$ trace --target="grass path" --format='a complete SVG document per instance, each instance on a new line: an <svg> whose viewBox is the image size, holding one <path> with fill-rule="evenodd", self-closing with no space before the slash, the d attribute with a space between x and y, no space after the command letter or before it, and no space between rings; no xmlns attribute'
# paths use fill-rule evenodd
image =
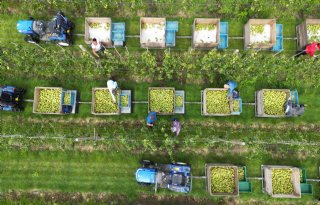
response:
<svg viewBox="0 0 320 205"><path fill-rule="evenodd" d="M135 181L134 175L135 171L139 166L139 160L143 158L147 158L158 162L167 163L166 157L157 155L143 154L133 154L122 152L117 153L113 152L93 152L89 153L68 151L64 152L49 152L45 151L39 152L32 151L26 152L12 151L12 152L0 152L0 188L1 192L6 192L9 190L19 190L23 191L40 190L45 191L80 192L106 193L115 194L123 194L132 199L138 197L140 193L152 194L153 192L151 188L139 186ZM208 162L223 163L232 163L238 165L247 165L248 176L260 176L260 164L284 164L307 168L309 178L313 178L317 177L317 164L313 163L313 158L298 162L294 158L288 157L285 160L281 159L275 159L268 155L262 155L261 159L250 160L243 156L237 156L227 155L222 158L212 154L203 156L183 153L177 153L175 156L176 160L183 160L187 159L192 165L193 175L204 175L204 164ZM243 200L267 200L271 202L274 201L261 192L261 186L259 181L253 181L254 193L250 194L241 194L240 199ZM202 199L210 199L209 195L204 191L205 184L203 179L195 179L193 185L193 190L190 196ZM179 195L162 189L158 191L160 195ZM313 196L304 196L300 199L295 202L301 202L310 200ZM319 186L314 184L315 191L319 191ZM317 197L320 193L315 193Z"/></svg>

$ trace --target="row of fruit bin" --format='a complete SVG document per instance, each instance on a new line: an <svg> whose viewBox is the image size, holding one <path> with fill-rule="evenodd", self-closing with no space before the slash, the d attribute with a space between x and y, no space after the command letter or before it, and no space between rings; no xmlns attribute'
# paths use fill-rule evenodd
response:
<svg viewBox="0 0 320 205"><path fill-rule="evenodd" d="M283 50L283 24L276 24L276 19L249 19L247 23L244 26L244 49L257 49L270 50L278 52ZM142 17L140 19L140 46L143 48L162 48L175 46L176 31L178 33L178 21L167 21L166 18ZM221 22L219 18L195 18L192 27L192 47L196 49L210 49L215 48L224 49L228 47L228 22ZM85 43L90 44L92 39L95 38L106 43L106 47L121 46L125 46L126 36L125 22L121 22L113 23L111 18L103 17L87 17L85 20ZM298 50L303 48L309 43L319 41L320 23L320 19L307 19L296 27L297 41L297 46Z"/></svg>
<svg viewBox="0 0 320 205"><path fill-rule="evenodd" d="M281 198L301 198L301 194L312 194L313 190L312 185L307 183L306 178L307 180L306 171L304 168L300 169L295 167L287 166L261 165L262 179L262 191L266 193L272 197ZM252 187L251 182L248 181L247 177L247 173L246 166L237 166L229 164L205 164L206 184L206 188L210 195L215 196L237 196L241 193L248 193L252 192Z"/></svg>
<svg viewBox="0 0 320 205"><path fill-rule="evenodd" d="M75 113L76 109L77 91L73 90L67 90L60 87L35 87L33 112L44 114L60 114ZM205 116L221 116L240 115L242 111L242 100L239 96L235 98L227 98L228 93L228 89L220 88L205 88L201 93L201 114ZM185 114L185 92L182 90L176 90L172 87L149 87L148 94L148 112L154 111L161 115ZM284 108L289 96L297 106L299 104L297 91L291 91L287 89L264 89L256 92L255 97L256 101L255 105L256 117L285 117ZM92 88L92 104L91 113L95 115L117 115L127 113L131 113L131 100L132 102L131 90L118 90L116 94L116 102L113 102L112 97L108 89L104 87Z"/></svg>

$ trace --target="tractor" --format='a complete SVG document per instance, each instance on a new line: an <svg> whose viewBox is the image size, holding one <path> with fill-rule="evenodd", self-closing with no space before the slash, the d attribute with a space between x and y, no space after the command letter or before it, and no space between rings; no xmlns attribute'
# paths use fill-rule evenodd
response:
<svg viewBox="0 0 320 205"><path fill-rule="evenodd" d="M162 188L166 188L172 191L183 193L187 193L191 192L192 187L192 183L191 166L186 163L179 162L175 163L167 164L156 164L149 160L141 160L142 167L136 170L136 181L141 185L155 185L155 193L158 187Z"/></svg>
<svg viewBox="0 0 320 205"><path fill-rule="evenodd" d="M74 28L74 23L68 20L63 13L64 12L59 11L56 16L54 16L52 20L47 22L42 20L35 20L31 17L27 20L19 20L17 24L17 28L18 32L26 35L24 41L34 44L38 44L41 41L50 42L54 42L61 46L68 46L72 45L71 35Z"/></svg>
<svg viewBox="0 0 320 205"><path fill-rule="evenodd" d="M0 86L0 110L7 111L18 112L22 110L23 110L22 103L22 96L25 92L25 90L23 89L19 89L15 87L11 86Z"/></svg>

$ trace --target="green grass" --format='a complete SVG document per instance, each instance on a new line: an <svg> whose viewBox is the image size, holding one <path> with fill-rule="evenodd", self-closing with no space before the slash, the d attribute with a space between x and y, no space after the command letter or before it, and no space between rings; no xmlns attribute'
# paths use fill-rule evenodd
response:
<svg viewBox="0 0 320 205"><path fill-rule="evenodd" d="M148 187L142 187L137 184L135 180L135 171L139 166L139 160L145 158L161 163L169 163L168 158L163 156L146 154L131 154L123 152L91 152L87 153L70 151L60 152L50 152L46 151L38 152L22 152L14 151L12 152L1 152L0 159L0 172L1 192L6 192L13 189L16 190L27 191L36 190L70 192L89 192L98 193L123 194L133 200L139 196L142 192L148 194L153 194L153 190ZM312 158L299 162L288 156L285 161L281 159L274 159L270 157L272 156L260 154L265 157L260 160L248 160L243 156L236 156L228 154L219 157L214 154L204 155L205 156L182 153L176 153L175 160L179 161L188 160L192 165L192 172L194 176L204 175L204 163L231 163L237 165L247 165L248 176L260 176L260 164L268 164L271 159L273 163L305 167L308 171L308 177L316 177L317 173ZM253 181L253 194L240 194L240 200L246 201L252 199L261 201L276 202L277 200L271 198L261 192L261 182ZM188 195L199 200L202 199L213 199L205 190L205 179L195 179L193 182L193 188L192 193ZM180 195L163 189L159 189L159 195L168 195L177 196ZM305 196L300 199L295 200L298 204L312 199L312 196ZM282 199L283 203L290 200ZM319 185L315 184L317 190Z"/></svg>
<svg viewBox="0 0 320 205"><path fill-rule="evenodd" d="M26 109L20 113L1 113L1 124L0 134L20 134L24 136L68 137L70 140L39 139L35 140L23 139L1 139L0 148L5 151L0 152L0 191L18 190L27 191L36 190L70 192L88 192L124 195L133 200L143 193L152 196L152 189L138 186L134 178L135 169L139 166L138 161L143 158L148 158L159 162L168 163L170 159L191 162L194 175L204 175L204 164L209 162L220 163L229 163L247 166L248 175L257 177L261 175L260 165L265 164L290 165L307 168L309 178L318 178L319 157L315 154L318 148L311 146L276 146L276 152L267 146L251 144L250 140L259 140L271 142L286 140L319 142L317 128L320 121L320 102L316 100L320 94L318 90L307 90L298 87L300 102L306 105L306 114L298 118L267 119L254 117L254 106L244 106L241 116L223 117L201 117L201 106L197 104L186 104L186 114L177 116L183 123L183 129L175 144L173 155L169 155L164 134L170 135L170 120L172 116L160 116L153 131L147 130L144 120L147 114L147 104L133 104L133 114L126 115L97 117L91 114L91 105L85 104L79 105L79 111L76 115L62 116L38 115L32 113L32 103L25 103ZM28 89L25 98L33 99L34 86L61 86L65 88L78 90L81 101L91 101L91 88L99 86L106 86L106 80L75 79L69 74L63 74L57 79L27 79L23 78L6 79L5 83ZM24 36L16 31L16 22L20 19L27 19L28 15L0 14L0 43L4 46L9 46L13 43L23 43ZM240 202L249 203L252 199L262 203L287 203L304 204L320 196L320 184L314 184L315 196L304 196L299 200L273 199L262 193L260 181L253 181L253 194L240 194ZM128 81L125 77L120 76L119 84L122 89L132 89L134 101L146 101L148 87L161 85L161 82L148 83ZM182 84L175 82L167 82L166 85L185 90L186 100L190 102L199 102L201 98L201 90L207 87L222 87L222 85L210 84ZM126 35L140 35L139 17L112 17L113 22L126 22ZM201 179L194 179L192 196L198 199L208 199L216 202L223 199L208 196L205 190L205 181ZM179 20L178 36L192 36L193 18L167 18L167 20ZM71 139L78 137L92 137L94 127L101 138L110 139L93 146L93 142L77 147ZM229 19L229 37L242 37L245 20ZM245 141L248 145L242 148L249 150L243 154L229 152L235 147L222 143L212 143L218 139ZM262 82L253 87L239 87L244 102L254 102L254 91L265 88L266 84ZM284 37L295 37L295 26L300 22L293 20L279 20L284 26ZM141 52L140 38L126 38L126 44L130 53ZM191 45L191 38L177 38L173 52L189 49ZM84 18L70 18L76 25L75 34L84 34ZM296 40L284 40L284 47L288 55L292 55L296 49ZM243 50L243 40L229 39L229 48ZM153 152L143 147L142 139L150 139L158 150ZM181 195L160 189L159 196L179 196ZM75 38L75 45L85 44L82 35ZM40 44L45 48L60 49L54 45ZM315 130L304 131L297 128L311 128ZM134 146L128 139L138 140ZM79 152L87 147L91 152ZM78 45L67 49L79 50ZM34 149L39 150L55 150L53 151L30 151ZM154 50L157 55L163 51ZM119 48L122 54L126 49ZM93 150L108 150L103 152ZM285 128L278 128L281 124ZM267 52L259 52L263 55Z"/></svg>

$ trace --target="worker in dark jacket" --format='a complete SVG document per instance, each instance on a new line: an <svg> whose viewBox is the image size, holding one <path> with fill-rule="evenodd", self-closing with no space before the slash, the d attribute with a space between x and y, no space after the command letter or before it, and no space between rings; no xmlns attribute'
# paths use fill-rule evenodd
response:
<svg viewBox="0 0 320 205"><path fill-rule="evenodd" d="M150 112L147 117L146 120L148 128L149 127L153 127L155 122L156 122L157 118L156 116L156 112Z"/></svg>

